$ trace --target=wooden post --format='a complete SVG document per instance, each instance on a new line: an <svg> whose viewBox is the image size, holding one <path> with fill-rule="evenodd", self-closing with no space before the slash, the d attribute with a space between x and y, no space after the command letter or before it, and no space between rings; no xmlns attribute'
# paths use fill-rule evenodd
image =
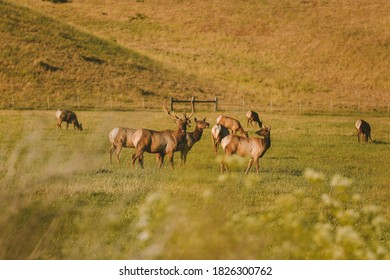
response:
<svg viewBox="0 0 390 280"><path fill-rule="evenodd" d="M217 112L218 110L218 98L219 97L215 96L215 100L214 111Z"/></svg>
<svg viewBox="0 0 390 280"><path fill-rule="evenodd" d="M47 109L50 109L50 97L48 94L47 99Z"/></svg>
<svg viewBox="0 0 390 280"><path fill-rule="evenodd" d="M145 110L145 97L143 97L142 102L143 110Z"/></svg>
<svg viewBox="0 0 390 280"><path fill-rule="evenodd" d="M272 115L273 112L273 104L271 99L270 104L270 109Z"/></svg>
<svg viewBox="0 0 390 280"><path fill-rule="evenodd" d="M15 94L12 94L12 103L14 109L15 107Z"/></svg>
<svg viewBox="0 0 390 280"><path fill-rule="evenodd" d="M173 111L173 101L174 103L173 97L170 97L170 111Z"/></svg>
<svg viewBox="0 0 390 280"><path fill-rule="evenodd" d="M77 92L77 105L79 109L80 107L79 96Z"/></svg>
<svg viewBox="0 0 390 280"><path fill-rule="evenodd" d="M195 97L193 96L192 98L191 96L191 100L193 104L194 113L195 111Z"/></svg>

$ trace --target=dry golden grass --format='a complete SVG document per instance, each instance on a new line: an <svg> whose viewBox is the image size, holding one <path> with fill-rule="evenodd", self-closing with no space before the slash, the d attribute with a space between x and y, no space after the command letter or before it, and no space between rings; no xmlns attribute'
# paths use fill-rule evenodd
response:
<svg viewBox="0 0 390 280"><path fill-rule="evenodd" d="M340 107L357 106L358 102L372 109L386 110L389 100L389 92L390 86L388 76L390 57L389 44L390 4L387 0L333 1L296 0L288 1L204 1L99 1L87 0L58 5L40 1L18 0L17 2L29 5L40 11L99 36L137 50L150 57L181 70L222 85L229 91L222 94L224 98L239 100L246 98L251 101L290 104L299 100L308 106L329 106L329 99Z"/></svg>

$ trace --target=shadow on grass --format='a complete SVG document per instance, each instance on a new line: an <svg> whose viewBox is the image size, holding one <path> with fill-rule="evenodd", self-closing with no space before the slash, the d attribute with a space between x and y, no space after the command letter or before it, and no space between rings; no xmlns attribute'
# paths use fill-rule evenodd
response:
<svg viewBox="0 0 390 280"><path fill-rule="evenodd" d="M390 142L388 142L381 140L373 140L372 144L373 142L373 144L388 145L390 144Z"/></svg>

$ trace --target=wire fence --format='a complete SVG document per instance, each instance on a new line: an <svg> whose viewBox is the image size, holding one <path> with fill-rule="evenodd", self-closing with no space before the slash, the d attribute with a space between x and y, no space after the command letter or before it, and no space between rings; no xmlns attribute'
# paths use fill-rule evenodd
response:
<svg viewBox="0 0 390 280"><path fill-rule="evenodd" d="M286 102L270 100L259 103L250 102L244 99L238 101L232 102L222 97L213 99L218 103L204 102L197 98L196 111L218 111L222 112L231 111L244 111L253 110L259 112L270 114L332 114L355 113L377 113L390 115L390 98L386 101L359 100L353 103L342 100L326 100L322 102L316 101L298 100ZM110 96L89 97L76 95L71 98L52 97L48 95L43 95L33 100L26 100L21 96L15 94L10 97L0 97L0 109L13 109L17 110L22 109L55 110L62 108L74 110L91 110L114 111L156 111L162 109L162 100L155 97L141 97L122 100L118 100ZM175 103L175 110L185 110L189 108L189 102L185 103Z"/></svg>

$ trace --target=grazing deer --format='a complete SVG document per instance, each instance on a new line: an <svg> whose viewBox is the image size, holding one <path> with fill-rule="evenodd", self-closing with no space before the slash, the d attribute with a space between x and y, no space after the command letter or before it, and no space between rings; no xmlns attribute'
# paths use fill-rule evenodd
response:
<svg viewBox="0 0 390 280"><path fill-rule="evenodd" d="M249 122L253 128L255 128L253 124L253 122L257 123L260 129L262 128L262 124L261 120L260 120L257 112L252 111L248 111L247 113L246 111L247 123L247 129L249 126Z"/></svg>
<svg viewBox="0 0 390 280"><path fill-rule="evenodd" d="M133 144L132 137L136 129L121 127L115 127L109 134L109 139L111 143L110 156L110 164L112 164L112 156L115 151L116 161L120 165L119 156L122 149L123 148L135 148L135 145ZM142 165L143 156L138 159L141 165Z"/></svg>
<svg viewBox="0 0 390 280"><path fill-rule="evenodd" d="M63 109L58 109L60 110L56 111L57 123L57 130L58 128L62 130L61 124L63 123L61 122L66 122L66 129L68 129L70 123L72 123L75 130L76 129L81 131L83 130L82 125L82 124L78 122L77 118L75 113L71 111Z"/></svg>
<svg viewBox="0 0 390 280"><path fill-rule="evenodd" d="M193 145L201 139L203 133L203 129L208 128L210 123L206 122L206 117L202 120L197 120L197 118L193 118L196 124L195 130L191 132L187 132L186 135L186 141L185 141L177 145L176 151L180 151L181 164L186 164L186 159L188 152L192 149Z"/></svg>
<svg viewBox="0 0 390 280"><path fill-rule="evenodd" d="M163 164L165 155L167 155L171 165L172 169L174 169L174 164L173 159L174 153L177 149L178 145L186 141L186 131L187 125L189 126L191 122L191 118L194 112L194 105L191 100L192 113L188 118L184 112L181 117L177 117L174 113L168 110L166 102L164 100L163 109L169 115L178 126L176 131L169 130L157 131L146 129L139 129L132 135L132 140L136 148L136 153L132 157L133 168L136 159L142 156L144 152L158 154L157 158L159 161L159 169ZM143 169L143 164L140 165Z"/></svg>
<svg viewBox="0 0 390 280"><path fill-rule="evenodd" d="M270 133L271 128L265 127L255 133L264 137L264 139L256 137L249 138L235 135L230 135L224 138L221 142L222 147L225 151L225 155L231 155L236 154L242 157L251 157L246 170L244 174L247 174L251 167L254 161L256 165L256 170L258 174L259 170L259 160L271 146L271 142ZM221 173L228 171L226 164L222 159L221 166Z"/></svg>
<svg viewBox="0 0 390 280"><path fill-rule="evenodd" d="M248 137L248 132L245 131L242 127L239 121L233 118L221 115L217 119L217 124L221 125L231 130L232 134L238 135L237 134L237 132L239 132L247 137Z"/></svg>
<svg viewBox="0 0 390 280"><path fill-rule="evenodd" d="M213 145L215 153L216 156L218 152L219 143L220 144L222 139L230 134L227 128L221 125L220 125L217 124L213 126L211 130Z"/></svg>
<svg viewBox="0 0 390 280"><path fill-rule="evenodd" d="M361 142L361 139L367 143L369 138L372 143L371 134L371 128L369 124L366 121L362 120L357 120L355 124L357 131L358 142Z"/></svg>

